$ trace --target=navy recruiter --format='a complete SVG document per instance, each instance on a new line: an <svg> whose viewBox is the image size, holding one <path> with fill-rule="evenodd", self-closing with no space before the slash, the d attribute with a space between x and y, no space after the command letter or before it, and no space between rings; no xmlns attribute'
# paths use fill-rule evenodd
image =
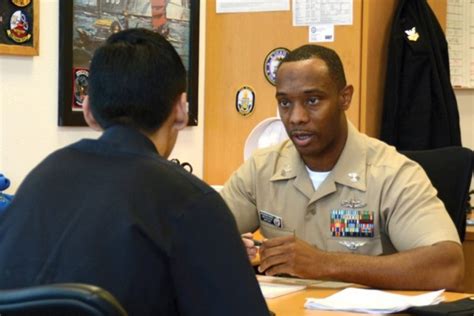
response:
<svg viewBox="0 0 474 316"><path fill-rule="evenodd" d="M354 89L352 85L347 84L341 60L335 51L318 45L306 45L292 51L281 63L277 71L276 96L280 116L290 139L271 147L258 150L227 181L221 193L235 217L249 256L253 257L258 253L250 234L259 228L266 239L259 248L260 260L259 271L268 275L290 275L296 277L314 279L329 279L360 284L378 288L424 290L438 289L461 290L464 271L464 261L460 240L455 227L427 176L420 166L397 152L395 148L359 132L347 119L345 113L349 108Z"/></svg>
<svg viewBox="0 0 474 316"><path fill-rule="evenodd" d="M90 126L104 131L98 140L84 139L51 154L28 175L19 188L12 203L0 216L0 289L15 288L41 284L79 282L99 286L109 291L119 300L130 315L270 315L250 264L233 216L219 194L179 165L166 160L175 144L179 131L186 127L188 120L186 96L186 71L178 54L170 43L157 33L143 29L129 29L114 34L95 52L90 66L88 94L83 103L84 116Z"/></svg>

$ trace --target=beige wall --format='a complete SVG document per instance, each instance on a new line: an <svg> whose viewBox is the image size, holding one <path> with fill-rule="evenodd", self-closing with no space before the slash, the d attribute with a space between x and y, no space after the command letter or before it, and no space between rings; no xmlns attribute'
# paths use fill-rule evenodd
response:
<svg viewBox="0 0 474 316"><path fill-rule="evenodd" d="M468 147L474 150L474 89L467 90L455 90L456 98L458 103L458 107L460 115L461 137L462 143L464 147ZM474 170L473 172L473 177L471 183L471 189L474 189ZM474 204L471 200L471 203L474 207Z"/></svg>
<svg viewBox="0 0 474 316"><path fill-rule="evenodd" d="M470 89L468 90L455 90L456 98L458 103L458 107L460 115L461 137L463 146L470 148L474 150L474 89Z"/></svg>

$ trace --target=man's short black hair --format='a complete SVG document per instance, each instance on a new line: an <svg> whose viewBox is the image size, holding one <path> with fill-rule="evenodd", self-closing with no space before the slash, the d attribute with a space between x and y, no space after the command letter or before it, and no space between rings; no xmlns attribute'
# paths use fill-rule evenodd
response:
<svg viewBox="0 0 474 316"><path fill-rule="evenodd" d="M89 84L89 94L91 110L97 122L104 129L117 124L132 126L138 129L149 132L156 131L171 113L172 106L182 92L186 91L186 72L180 57L170 43L163 37L157 33L146 29L136 28L122 31L110 36L105 43L95 51L90 67Z"/></svg>
<svg viewBox="0 0 474 316"><path fill-rule="evenodd" d="M307 44L309 45L304 45L291 51L281 62L279 66L287 62L290 62L306 60L314 58L318 58L324 61L328 67L329 73L332 78L337 85L338 89L343 89L346 85L346 80L343 65L341 60L337 53L333 50L329 48L317 45Z"/></svg>

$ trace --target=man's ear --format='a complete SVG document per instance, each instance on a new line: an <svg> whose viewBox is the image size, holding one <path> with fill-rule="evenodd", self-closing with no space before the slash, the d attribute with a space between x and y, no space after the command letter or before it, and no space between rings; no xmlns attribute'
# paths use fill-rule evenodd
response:
<svg viewBox="0 0 474 316"><path fill-rule="evenodd" d="M102 129L95 119L90 108L89 98L87 95L83 101L83 115L85 120L89 127L90 127L94 130L98 131L102 131Z"/></svg>
<svg viewBox="0 0 474 316"><path fill-rule="evenodd" d="M188 111L187 94L183 92L177 99L174 105L173 106L173 110L175 113L173 127L178 130L180 130L187 126L188 122Z"/></svg>
<svg viewBox="0 0 474 316"><path fill-rule="evenodd" d="M342 110L346 111L350 106L354 90L354 89L352 85L346 85L340 92L340 105Z"/></svg>

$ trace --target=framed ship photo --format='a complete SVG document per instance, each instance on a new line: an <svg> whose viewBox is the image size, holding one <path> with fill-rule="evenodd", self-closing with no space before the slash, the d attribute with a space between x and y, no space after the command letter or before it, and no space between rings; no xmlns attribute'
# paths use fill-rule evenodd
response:
<svg viewBox="0 0 474 316"><path fill-rule="evenodd" d="M113 33L130 28L146 28L162 34L175 48L182 59L188 74L189 125L198 125L198 98L199 4L199 0L60 0L60 7L59 84L58 109L58 126L85 126L82 110L82 102L87 94L88 84L89 64L95 50Z"/></svg>
<svg viewBox="0 0 474 316"><path fill-rule="evenodd" d="M39 55L39 0L0 0L0 54L30 56L35 56Z"/></svg>

